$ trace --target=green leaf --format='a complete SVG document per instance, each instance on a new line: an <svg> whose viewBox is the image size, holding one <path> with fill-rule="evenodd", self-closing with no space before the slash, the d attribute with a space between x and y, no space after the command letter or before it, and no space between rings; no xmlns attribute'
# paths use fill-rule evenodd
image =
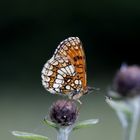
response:
<svg viewBox="0 0 140 140"><path fill-rule="evenodd" d="M123 101L118 101L107 98L106 99L107 104L108 103L110 107L114 109L116 111L120 111L125 113L126 114L131 115L132 113L132 111L127 103Z"/></svg>
<svg viewBox="0 0 140 140"><path fill-rule="evenodd" d="M109 90L108 93L109 97L111 97L113 99L118 100L122 98L118 93L113 90ZM108 98L108 97L107 96L107 98Z"/></svg>
<svg viewBox="0 0 140 140"><path fill-rule="evenodd" d="M12 131L12 133L14 136L28 140L48 140L48 137L43 136L31 133L29 133L18 131Z"/></svg>
<svg viewBox="0 0 140 140"><path fill-rule="evenodd" d="M75 128L74 126L73 130L77 130L83 128L88 127L92 125L96 124L100 121L97 119L88 119L90 120L86 120L79 123L75 125Z"/></svg>
<svg viewBox="0 0 140 140"><path fill-rule="evenodd" d="M58 126L54 123L53 122L46 119L44 119L45 124L46 124L54 128L58 129Z"/></svg>

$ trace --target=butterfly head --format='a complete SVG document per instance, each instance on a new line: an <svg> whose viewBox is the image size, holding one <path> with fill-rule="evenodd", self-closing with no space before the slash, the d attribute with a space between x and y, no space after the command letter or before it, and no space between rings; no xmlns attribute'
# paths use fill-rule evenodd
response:
<svg viewBox="0 0 140 140"><path fill-rule="evenodd" d="M83 90L77 94L73 95L73 99L75 100L79 100L80 97L84 95L92 93L94 91L99 91L100 89L99 88L91 87L87 86L85 90Z"/></svg>

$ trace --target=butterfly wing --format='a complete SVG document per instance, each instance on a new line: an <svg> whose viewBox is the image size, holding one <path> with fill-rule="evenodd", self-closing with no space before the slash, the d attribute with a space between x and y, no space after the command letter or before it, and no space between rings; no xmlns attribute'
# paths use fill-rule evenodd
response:
<svg viewBox="0 0 140 140"><path fill-rule="evenodd" d="M66 39L60 43L54 54L55 57L59 57L59 56L63 57L67 57L71 63L73 65L74 65L77 76L77 78L78 76L80 80L81 78L83 90L86 90L87 86L87 82L86 69L86 65L85 54L83 49L82 44L79 38L77 37L68 37L70 38Z"/></svg>
<svg viewBox="0 0 140 140"><path fill-rule="evenodd" d="M72 95L76 90L76 93L80 93L80 91L84 91L84 88L86 88L86 76L85 61L85 57L81 42L80 42L79 38L75 37L70 37L72 38L69 38L60 43L60 44L57 48L52 58L49 60L47 62L44 66L42 72L42 83L45 88L45 89L54 94L61 94Z"/></svg>
<svg viewBox="0 0 140 140"><path fill-rule="evenodd" d="M82 82L77 78L75 68L69 61L67 58L61 57L55 57L53 56L44 66L42 72L42 83L45 88L45 89L54 94L62 94L69 95L73 93L75 91L79 92L81 90L82 86Z"/></svg>

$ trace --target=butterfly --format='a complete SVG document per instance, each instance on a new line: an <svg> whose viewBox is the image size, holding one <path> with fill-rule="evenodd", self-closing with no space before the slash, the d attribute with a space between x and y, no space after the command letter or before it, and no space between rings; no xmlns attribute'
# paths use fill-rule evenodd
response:
<svg viewBox="0 0 140 140"><path fill-rule="evenodd" d="M70 99L79 100L79 98L83 95L84 95L90 91L91 91L95 88L88 87L87 84L86 66L86 62L84 50L81 42L79 38L77 37L69 37L60 43L54 53L54 54L51 59L46 62L42 70L42 76L41 74L42 80L42 84L45 88L48 91L53 94L67 95Z"/></svg>

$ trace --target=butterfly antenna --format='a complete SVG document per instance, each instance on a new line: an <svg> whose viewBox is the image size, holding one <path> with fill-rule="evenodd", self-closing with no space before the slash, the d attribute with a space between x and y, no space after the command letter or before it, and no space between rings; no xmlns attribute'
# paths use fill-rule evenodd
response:
<svg viewBox="0 0 140 140"><path fill-rule="evenodd" d="M101 89L93 87L88 87L88 92L86 93L90 93L94 91L99 91Z"/></svg>
<svg viewBox="0 0 140 140"><path fill-rule="evenodd" d="M88 86L89 90L94 90L99 91L101 89L99 88L93 87L89 87Z"/></svg>

